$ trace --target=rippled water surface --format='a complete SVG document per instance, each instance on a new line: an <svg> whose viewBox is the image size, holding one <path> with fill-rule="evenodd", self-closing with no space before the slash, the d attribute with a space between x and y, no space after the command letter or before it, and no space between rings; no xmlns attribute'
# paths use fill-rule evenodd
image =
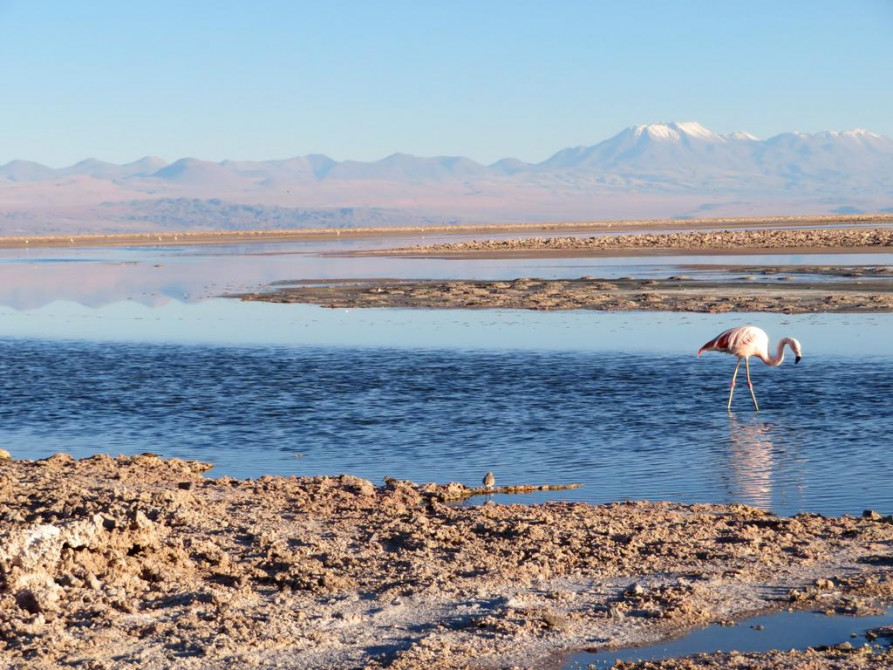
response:
<svg viewBox="0 0 893 670"><path fill-rule="evenodd" d="M715 502L739 501L788 514L804 511L859 514L865 507L893 513L888 431L893 425L893 355L888 337L893 321L885 316L757 316L773 337L792 333L804 341L805 361L772 369L756 362L753 376L762 411L754 412L745 386L739 386L733 413L726 413L727 386L735 359L716 354L695 359L695 349L731 321L728 315L632 314L367 310L338 311L289 305L248 305L231 300L151 310L135 304L100 310L58 305L30 312L0 311L0 319L16 336L0 340L0 446L25 459L64 450L78 456L146 451L212 462L212 475L315 474L349 473L380 482L383 476L474 485L491 469L501 484L582 482L585 487L548 498L601 502L628 498ZM547 495L496 499L536 502ZM54 338L40 337L55 323ZM192 339L181 335L200 324Z"/></svg>

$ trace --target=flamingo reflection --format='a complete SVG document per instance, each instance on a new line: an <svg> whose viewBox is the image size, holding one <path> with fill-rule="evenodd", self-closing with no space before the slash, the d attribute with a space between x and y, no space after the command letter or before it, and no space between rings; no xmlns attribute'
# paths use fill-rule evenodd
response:
<svg viewBox="0 0 893 670"><path fill-rule="evenodd" d="M773 487L773 476L776 464L774 458L772 441L770 435L772 424L757 420L741 420L734 414L729 414L730 433L729 470L729 486L732 500L763 509L771 510Z"/></svg>

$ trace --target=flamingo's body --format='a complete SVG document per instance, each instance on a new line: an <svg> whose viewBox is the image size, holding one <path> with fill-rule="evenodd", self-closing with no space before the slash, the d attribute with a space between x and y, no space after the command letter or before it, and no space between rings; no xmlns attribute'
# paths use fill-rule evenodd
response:
<svg viewBox="0 0 893 670"><path fill-rule="evenodd" d="M799 363L802 356L800 342L793 338L786 337L780 340L774 356L769 356L769 339L764 330L754 326L743 326L726 330L700 348L698 352L698 356L707 351L716 351L734 355L739 358L731 380L728 407L730 411L736 378L742 358L745 362L747 377L747 381L756 411L759 409L750 378L749 365L749 358L754 355L768 365L774 367L780 365L784 358L784 349L785 345L790 347L795 356L795 363Z"/></svg>

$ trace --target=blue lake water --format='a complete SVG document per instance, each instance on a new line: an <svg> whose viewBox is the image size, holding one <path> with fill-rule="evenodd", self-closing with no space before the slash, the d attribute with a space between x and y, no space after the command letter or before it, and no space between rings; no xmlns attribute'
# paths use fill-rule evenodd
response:
<svg viewBox="0 0 893 670"><path fill-rule="evenodd" d="M320 254L355 249L358 243L305 243L201 247L5 250L0 255L0 446L20 458L40 458L61 450L77 455L150 452L213 462L212 476L352 474L380 482L383 476L474 485L491 469L500 483L584 483L577 491L495 498L499 501L658 499L692 502L743 502L790 515L799 511L859 514L866 507L893 514L889 443L893 412L893 315L778 315L426 310L340 310L208 298L228 291L255 290L272 281L358 277L469 277L670 275L692 257L478 261L329 257ZM804 362L772 369L756 362L753 376L762 411L754 413L745 386L739 386L732 415L724 409L735 359L717 354L694 357L699 346L727 327L746 323L761 325L773 339L792 334L804 343ZM698 257L697 263L843 263L844 259L774 257ZM887 264L889 253L849 259L869 264Z"/></svg>
<svg viewBox="0 0 893 670"><path fill-rule="evenodd" d="M348 473L380 482L383 476L476 485L487 470L494 470L500 483L584 483L584 488L558 493L496 498L500 501L658 499L691 502L743 502L790 515L799 511L859 514L865 507L893 513L888 431L893 422L893 347L889 315L748 316L586 312L350 310L218 300L153 308L124 302L98 309L61 302L26 312L0 307L6 337L0 340L0 445L18 457L39 458L61 450L77 455L152 452L215 463L212 474L254 477L266 474L306 475ZM755 320L776 338L789 333L804 341L804 362L770 369L757 361L752 372L762 411L754 412L745 386L739 387L732 415L724 409L734 358L717 354L695 358L696 349L728 324Z"/></svg>

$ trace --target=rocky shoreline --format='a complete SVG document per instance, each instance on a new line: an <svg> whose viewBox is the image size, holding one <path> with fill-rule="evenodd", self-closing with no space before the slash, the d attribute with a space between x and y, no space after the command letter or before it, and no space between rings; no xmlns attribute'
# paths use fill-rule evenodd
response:
<svg viewBox="0 0 893 670"><path fill-rule="evenodd" d="M595 506L582 503L454 506L446 503L468 491L460 484L440 485L388 480L381 486L353 477L263 477L253 481L205 477L206 465L145 454L131 457L96 456L78 461L63 454L39 461L0 460L0 665L11 668L118 668L320 667L477 668L557 666L568 650L619 647L649 643L710 622L730 622L756 612L793 607L839 614L876 613L893 599L893 572L888 551L893 541L893 518L866 511L861 517L826 518L808 513L784 519L747 506L628 502ZM795 659L740 667L815 667L815 652L800 652ZM705 663L641 667L715 667ZM890 660L888 651L871 657Z"/></svg>
<svg viewBox="0 0 893 670"><path fill-rule="evenodd" d="M548 232L609 232L647 230L679 230L758 227L780 228L825 225L843 225L860 226L893 223L893 213L745 217L708 217L693 219L630 219L544 222L536 223L476 223L451 225L401 226L369 226L338 228L327 228L207 230L203 229L157 230L152 232L78 233L31 235L0 235L0 248L136 246L183 246L237 243L377 238L386 237L396 238L431 235L453 235L514 233L525 234Z"/></svg>
<svg viewBox="0 0 893 670"><path fill-rule="evenodd" d="M658 253L677 251L688 254L709 251L764 251L781 250L814 253L826 249L873 251L893 250L893 227L886 226L873 228L829 228L702 231L616 235L545 237L502 239L488 239L418 246L384 251L363 252L371 254L434 255L497 256L565 254L571 252L575 255L594 254L623 251Z"/></svg>

